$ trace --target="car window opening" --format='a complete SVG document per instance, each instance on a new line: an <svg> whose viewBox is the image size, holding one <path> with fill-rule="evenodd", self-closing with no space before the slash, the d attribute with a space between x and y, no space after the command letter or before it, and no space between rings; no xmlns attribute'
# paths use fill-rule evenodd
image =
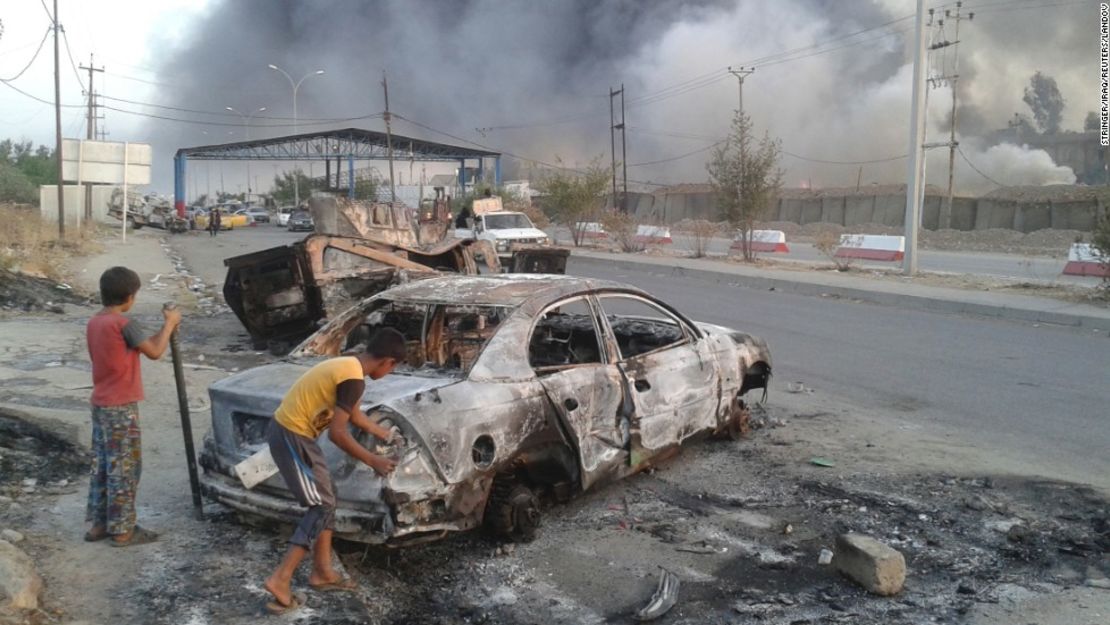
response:
<svg viewBox="0 0 1110 625"><path fill-rule="evenodd" d="M578 365L602 363L602 355L599 341L592 315L585 303L580 301L548 311L537 323L529 343L529 363L535 369L550 369Z"/></svg>
<svg viewBox="0 0 1110 625"><path fill-rule="evenodd" d="M489 214L485 216L485 224L487 229L506 229L533 228L534 226L526 215L517 213L512 213L508 214Z"/></svg>
<svg viewBox="0 0 1110 625"><path fill-rule="evenodd" d="M686 338L679 321L665 311L640 299L621 296L601 297L601 304L618 345L622 359L628 359L680 343Z"/></svg>
<svg viewBox="0 0 1110 625"><path fill-rule="evenodd" d="M406 339L408 358L398 372L425 370L439 372L467 372L473 365L485 345L511 311L505 308L489 306L451 306L447 305L399 302L388 302L369 313L346 337L346 351L364 350L370 336L378 329L388 327L398 330Z"/></svg>

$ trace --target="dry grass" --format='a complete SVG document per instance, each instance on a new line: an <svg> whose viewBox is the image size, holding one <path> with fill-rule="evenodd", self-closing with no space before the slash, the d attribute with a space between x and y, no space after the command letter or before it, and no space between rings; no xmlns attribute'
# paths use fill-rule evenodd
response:
<svg viewBox="0 0 1110 625"><path fill-rule="evenodd" d="M706 256L712 238L723 232L727 231L721 224L704 220L683 220L674 225L674 229L680 239L684 240L691 249L695 258L701 258Z"/></svg>
<svg viewBox="0 0 1110 625"><path fill-rule="evenodd" d="M615 211L605 213L601 218L601 223L610 240L616 242L622 251L628 253L636 253L644 251L646 243L637 237L638 222L628 213Z"/></svg>
<svg viewBox="0 0 1110 625"><path fill-rule="evenodd" d="M82 256L98 251L101 246L96 242L97 234L96 227L67 231L67 239L59 242L56 225L43 221L35 208L26 205L2 204L0 211L0 268L55 280L64 280L67 261L74 256Z"/></svg>

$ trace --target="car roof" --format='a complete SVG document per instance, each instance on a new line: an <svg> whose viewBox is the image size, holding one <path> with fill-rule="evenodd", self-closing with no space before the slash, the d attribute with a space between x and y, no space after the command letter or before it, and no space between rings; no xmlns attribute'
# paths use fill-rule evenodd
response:
<svg viewBox="0 0 1110 625"><path fill-rule="evenodd" d="M531 300L542 300L547 301L578 293L607 289L614 289L644 294L639 289L617 282L551 274L505 274L482 276L451 276L423 279L393 288L383 293L383 298L395 301L430 303L516 307Z"/></svg>

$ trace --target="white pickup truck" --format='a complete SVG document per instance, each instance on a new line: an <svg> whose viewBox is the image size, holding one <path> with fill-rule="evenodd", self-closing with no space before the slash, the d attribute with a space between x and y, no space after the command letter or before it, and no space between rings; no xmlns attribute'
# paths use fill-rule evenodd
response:
<svg viewBox="0 0 1110 625"><path fill-rule="evenodd" d="M512 256L512 244L546 245L550 242L547 234L535 226L525 213L503 211L500 198L494 197L474 201L472 212L471 228L456 228L455 237L461 239L487 240L493 245L501 262L507 265Z"/></svg>

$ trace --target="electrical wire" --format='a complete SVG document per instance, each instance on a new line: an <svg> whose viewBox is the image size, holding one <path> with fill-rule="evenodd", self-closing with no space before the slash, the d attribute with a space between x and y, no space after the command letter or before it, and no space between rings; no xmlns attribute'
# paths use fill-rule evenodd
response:
<svg viewBox="0 0 1110 625"><path fill-rule="evenodd" d="M83 93L87 93L88 89L81 78L77 63L75 62L73 58L65 29L61 27L63 41L65 45L66 52L72 68Z"/></svg>
<svg viewBox="0 0 1110 625"><path fill-rule="evenodd" d="M42 7L50 20L53 26L54 21L54 17L47 6L45 0L40 0Z"/></svg>
<svg viewBox="0 0 1110 625"><path fill-rule="evenodd" d="M38 45L38 47L33 55L28 62L15 76L8 78L0 78L0 81L8 82L16 80L22 76L31 66L37 58L44 46L46 40L48 37L53 27L48 27Z"/></svg>
<svg viewBox="0 0 1110 625"><path fill-rule="evenodd" d="M813 158L804 156L783 150L782 154L792 157L796 159L805 161L825 164L844 165L859 165L889 162L906 158L910 155L907 154L876 159L853 161L845 161L821 159Z"/></svg>
<svg viewBox="0 0 1110 625"><path fill-rule="evenodd" d="M703 153L720 145L726 141L725 139L709 145L687 153L672 157L651 161L636 163L629 163L627 167L635 167L653 165L676 161L698 154Z"/></svg>
<svg viewBox="0 0 1110 625"><path fill-rule="evenodd" d="M220 111L209 111L150 103L98 94L105 99L134 105L181 112L239 119L241 116L234 112ZM309 118L297 117L297 122L322 122L322 123L347 121L355 119L361 119L361 117L351 118ZM252 115L252 119L259 119L277 121L293 121L292 117Z"/></svg>
<svg viewBox="0 0 1110 625"><path fill-rule="evenodd" d="M159 115L124 109L102 104L99 108L130 115L159 120L198 125L243 128L243 122L225 122L187 119L163 115ZM383 117L382 113L375 113L361 116L307 122L301 119L297 123L298 127L328 125L356 121L375 119ZM292 123L285 124L251 124L250 128L286 128L293 127Z"/></svg>
<svg viewBox="0 0 1110 625"><path fill-rule="evenodd" d="M957 150L966 163L977 173L984 178L994 184L1000 187L1006 186L986 174L973 164L963 151L961 146L957 146Z"/></svg>
<svg viewBox="0 0 1110 625"><path fill-rule="evenodd" d="M52 101L38 97L19 88L7 81L0 81L0 83L17 92L35 101L52 106L56 104ZM85 105L61 104L61 108L86 108Z"/></svg>

